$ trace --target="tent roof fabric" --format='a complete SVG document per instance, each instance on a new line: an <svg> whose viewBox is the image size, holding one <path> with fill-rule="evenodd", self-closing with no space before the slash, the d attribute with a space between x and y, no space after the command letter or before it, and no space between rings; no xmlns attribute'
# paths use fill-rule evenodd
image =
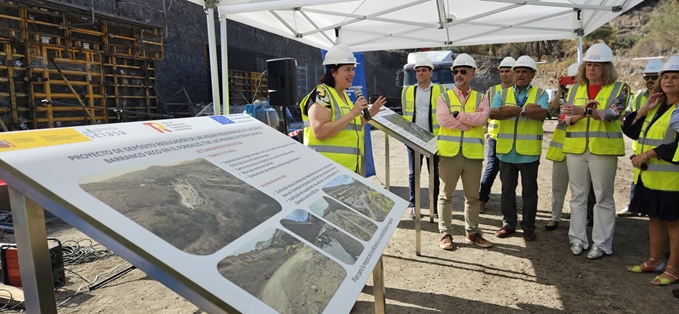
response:
<svg viewBox="0 0 679 314"><path fill-rule="evenodd" d="M354 51L362 51L430 47L455 46L565 39L588 34L612 19L633 7L643 0L468 0L366 0L338 2L334 0L221 0L219 4L220 12L230 19L323 49L331 48L337 41L335 28L339 28L339 41L349 46ZM205 0L188 0L202 4Z"/></svg>

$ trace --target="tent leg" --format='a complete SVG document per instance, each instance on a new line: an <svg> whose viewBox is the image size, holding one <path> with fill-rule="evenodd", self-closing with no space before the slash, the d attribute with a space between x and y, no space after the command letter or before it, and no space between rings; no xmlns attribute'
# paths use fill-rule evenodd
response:
<svg viewBox="0 0 679 314"><path fill-rule="evenodd" d="M207 16L207 25L209 45L210 70L211 74L211 82L213 103L214 113L220 116L221 112L220 96L219 85L219 80L218 63L216 43L216 37L214 15L214 8L206 8Z"/></svg>
<svg viewBox="0 0 679 314"><path fill-rule="evenodd" d="M221 111L225 114L230 114L229 103L229 86L228 55L227 32L227 19L225 15L220 14L220 29L221 41L220 39L221 46L222 74L223 111Z"/></svg>
<svg viewBox="0 0 679 314"><path fill-rule="evenodd" d="M582 36L578 36L578 59L577 57L578 62L582 62L583 46L583 40Z"/></svg>
<svg viewBox="0 0 679 314"><path fill-rule="evenodd" d="M390 188L390 168L389 170L390 164L389 159L390 155L389 148L389 135L385 133L385 178L386 176L385 183L385 187L388 191Z"/></svg>

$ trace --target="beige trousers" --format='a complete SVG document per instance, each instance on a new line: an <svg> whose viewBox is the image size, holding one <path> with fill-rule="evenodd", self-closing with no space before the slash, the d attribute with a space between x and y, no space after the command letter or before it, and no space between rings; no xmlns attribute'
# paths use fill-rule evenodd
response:
<svg viewBox="0 0 679 314"><path fill-rule="evenodd" d="M440 157L439 166L440 190L438 201L439 225L439 229L440 233L452 234L452 202L458 181L461 177L463 188L463 192L466 202L464 213L466 234L478 234L479 212L480 203L478 194L483 168L482 159L476 160L465 158L461 151L457 156L451 157Z"/></svg>

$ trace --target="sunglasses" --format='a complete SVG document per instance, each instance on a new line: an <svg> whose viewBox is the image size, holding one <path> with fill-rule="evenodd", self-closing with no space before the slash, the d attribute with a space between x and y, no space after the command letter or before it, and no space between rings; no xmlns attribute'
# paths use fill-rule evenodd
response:
<svg viewBox="0 0 679 314"><path fill-rule="evenodd" d="M657 80L659 76L644 76L644 80L646 81L653 80Z"/></svg>
<svg viewBox="0 0 679 314"><path fill-rule="evenodd" d="M468 72L467 70L463 69L461 70L452 70L453 75L458 75L456 74L461 73L462 75L466 75Z"/></svg>

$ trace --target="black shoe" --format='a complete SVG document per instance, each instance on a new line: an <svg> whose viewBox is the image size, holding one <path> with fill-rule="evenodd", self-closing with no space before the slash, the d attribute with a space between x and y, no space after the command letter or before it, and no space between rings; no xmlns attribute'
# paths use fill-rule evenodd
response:
<svg viewBox="0 0 679 314"><path fill-rule="evenodd" d="M551 225L545 225L545 227L544 227L546 231L552 231L556 229L559 225L559 222L555 221L554 220L555 224L550 226ZM550 222L552 222L551 220Z"/></svg>
<svg viewBox="0 0 679 314"><path fill-rule="evenodd" d="M414 207L411 207L410 218L412 219L416 219L416 212Z"/></svg>

